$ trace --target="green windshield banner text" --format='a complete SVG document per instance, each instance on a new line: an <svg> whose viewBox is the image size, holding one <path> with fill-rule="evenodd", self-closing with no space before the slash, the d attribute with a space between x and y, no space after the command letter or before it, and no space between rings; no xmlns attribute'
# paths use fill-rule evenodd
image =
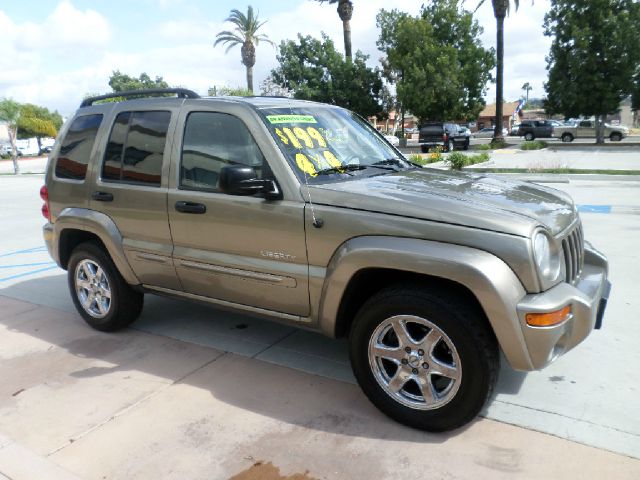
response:
<svg viewBox="0 0 640 480"><path fill-rule="evenodd" d="M311 115L267 115L267 119L271 124L294 123L317 123L316 119Z"/></svg>

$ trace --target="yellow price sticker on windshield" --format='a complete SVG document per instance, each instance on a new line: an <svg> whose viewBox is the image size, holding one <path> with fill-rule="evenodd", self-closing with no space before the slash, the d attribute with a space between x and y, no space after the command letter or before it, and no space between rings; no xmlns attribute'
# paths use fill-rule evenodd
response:
<svg viewBox="0 0 640 480"><path fill-rule="evenodd" d="M266 117L268 121L272 124L291 123L317 123L316 119L311 115L267 115Z"/></svg>

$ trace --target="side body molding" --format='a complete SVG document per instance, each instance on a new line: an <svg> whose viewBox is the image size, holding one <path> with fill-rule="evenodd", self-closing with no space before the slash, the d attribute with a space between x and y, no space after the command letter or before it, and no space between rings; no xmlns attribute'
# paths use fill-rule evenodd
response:
<svg viewBox="0 0 640 480"><path fill-rule="evenodd" d="M319 327L326 335L336 336L336 320L341 300L349 282L360 269L379 268L404 271L444 278L466 286L477 298L489 321L507 359L514 369L531 370L532 365L517 313L516 306L526 293L520 281L509 267L501 260L490 253L467 247L417 239L377 236L363 236L346 241L334 254L327 268L319 310Z"/></svg>
<svg viewBox="0 0 640 480"><path fill-rule="evenodd" d="M120 273L128 284L136 285L140 283L126 258L123 248L123 238L117 227L110 217L102 213L93 210L82 208L67 208L61 211L54 224L46 224L45 229L45 238L49 252L54 260L60 265L60 247L57 243L65 229L81 230L95 234L103 242ZM47 227L52 228L50 233L46 232Z"/></svg>

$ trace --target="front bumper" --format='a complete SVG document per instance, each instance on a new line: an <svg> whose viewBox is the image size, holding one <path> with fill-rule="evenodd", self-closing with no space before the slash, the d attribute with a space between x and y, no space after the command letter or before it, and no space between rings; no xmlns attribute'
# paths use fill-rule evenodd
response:
<svg viewBox="0 0 640 480"><path fill-rule="evenodd" d="M608 279L608 266L606 257L585 242L585 255L583 272L575 284L562 283L542 293L527 295L517 304L518 316L533 368L541 369L585 339L594 328L600 328L611 285ZM528 325L525 318L527 313L542 313L560 310L568 305L571 305L571 315L562 323L547 327L535 327Z"/></svg>

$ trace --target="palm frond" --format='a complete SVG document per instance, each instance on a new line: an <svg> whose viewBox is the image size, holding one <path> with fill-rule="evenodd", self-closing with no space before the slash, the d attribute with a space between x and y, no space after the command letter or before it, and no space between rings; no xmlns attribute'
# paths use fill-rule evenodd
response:
<svg viewBox="0 0 640 480"><path fill-rule="evenodd" d="M275 47L275 43L270 40L266 34L257 34L258 30L263 27L266 21L260 21L258 13L254 11L253 7L249 5L246 14L236 9L232 9L229 15L224 21L231 23L236 27L231 31L224 31L217 33L214 45L230 43L227 49L228 50L237 44L242 44L248 41L257 45L261 42L268 43Z"/></svg>

